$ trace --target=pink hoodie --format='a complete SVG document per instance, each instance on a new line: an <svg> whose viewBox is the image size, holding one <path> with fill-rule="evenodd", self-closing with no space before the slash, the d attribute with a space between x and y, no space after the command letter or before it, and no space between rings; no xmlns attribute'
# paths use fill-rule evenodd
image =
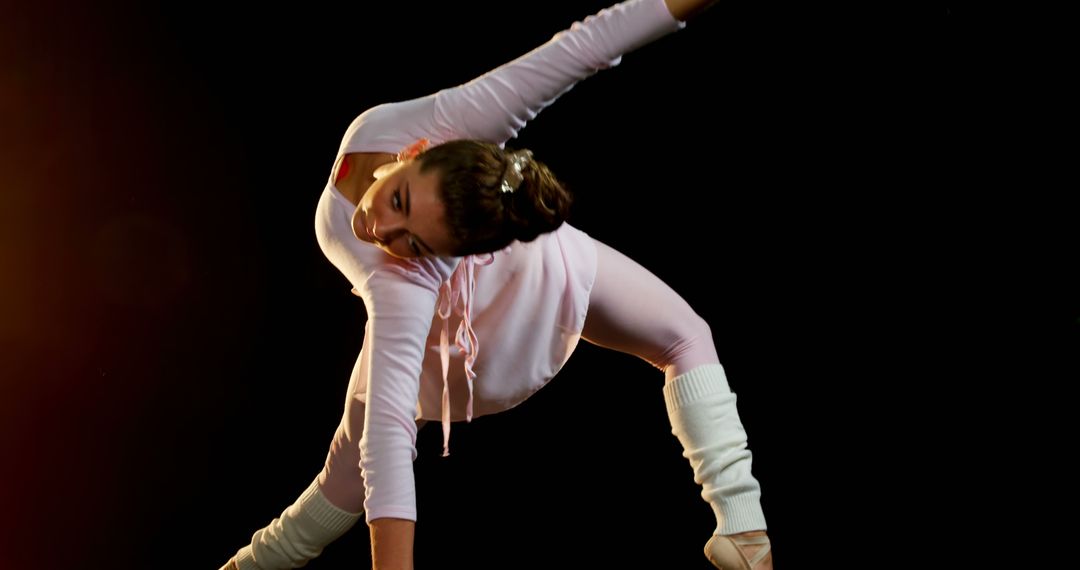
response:
<svg viewBox="0 0 1080 570"><path fill-rule="evenodd" d="M360 361L361 381L354 396L365 403L364 431L360 442L367 522L386 517L417 520L412 462L416 459L416 419L441 420L444 434L444 456L448 454L450 423L513 408L547 383L562 368L580 339L596 268L596 249L590 237L567 223L529 243L513 242L507 249L491 254L463 257L397 259L352 235L351 218L354 208L329 179L316 211L315 228L319 244L327 258L342 272L365 303L368 315ZM471 137L504 145L530 120L580 80L620 63L622 55L685 26L671 15L662 0L629 0L573 24L540 47L467 83L416 99L376 106L359 115L346 130L336 159L353 152L397 153L422 137L434 144ZM456 330L452 346L449 331Z"/></svg>

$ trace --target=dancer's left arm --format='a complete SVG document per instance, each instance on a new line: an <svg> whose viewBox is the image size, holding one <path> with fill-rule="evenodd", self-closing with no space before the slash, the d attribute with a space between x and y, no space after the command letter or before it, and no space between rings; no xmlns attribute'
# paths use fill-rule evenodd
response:
<svg viewBox="0 0 1080 570"><path fill-rule="evenodd" d="M417 516L413 464L416 458L416 411L425 345L435 310L439 281L446 276L426 275L421 269L410 269L401 264L388 263L375 270L362 286L369 319L365 332L364 348L369 358L366 369L366 404L363 434L359 443L361 453L360 465L366 491L364 506L371 534L374 569L411 570L415 523ZM418 260L417 264L434 263L430 260Z"/></svg>
<svg viewBox="0 0 1080 570"><path fill-rule="evenodd" d="M699 15L714 4L719 0L665 0L665 3L670 13L679 20L686 21Z"/></svg>
<svg viewBox="0 0 1080 570"><path fill-rule="evenodd" d="M552 39L529 52L467 83L435 93L433 122L441 140L464 138L478 139L501 144L514 137L525 124L580 81L602 70L618 65L623 55L684 27L685 23L675 18L663 0L628 0L600 11L555 34ZM685 2L692 5L703 2L695 0Z"/></svg>
<svg viewBox="0 0 1080 570"><path fill-rule="evenodd" d="M582 80L621 63L622 56L684 27L686 23L673 14L690 16L705 9L714 0L626 0L576 22L533 50L466 83L414 99L378 105L367 110L355 119L346 131L338 152L373 152L396 153L417 139L427 138L435 144L456 139L478 139L502 145L516 136L525 124Z"/></svg>

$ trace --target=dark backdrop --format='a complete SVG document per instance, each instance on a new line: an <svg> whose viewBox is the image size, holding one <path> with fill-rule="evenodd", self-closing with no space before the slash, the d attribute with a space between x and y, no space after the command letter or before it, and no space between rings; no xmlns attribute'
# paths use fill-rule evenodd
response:
<svg viewBox="0 0 1080 570"><path fill-rule="evenodd" d="M345 128L358 113L377 103L411 98L464 82L548 40L552 34L607 4L592 0L572 3L256 4L226 8L177 3L148 7L131 2L22 6L3 23L5 132L3 218L2 417L6 567L215 568L296 498L320 469L340 414L349 373L362 342L364 305L317 247L313 214ZM805 568L845 549L879 551L905 543L885 530L909 516L944 516L954 505L926 500L921 485L952 486L953 464L975 453L968 430L938 430L955 415L957 395L978 406L986 386L1019 349L989 332L1000 319L1002 258L1030 270L1043 260L1013 247L1024 213L994 201L963 172L968 151L988 129L979 119L973 55L945 5L892 13L742 3L718 6L679 33L626 56L620 66L582 82L528 126L510 146L531 148L577 192L571 223L632 257L666 281L707 319L741 407L779 568ZM419 439L417 567L629 567L660 556L662 568L708 568L700 551L715 523L663 412L662 375L643 361L582 343L558 378L517 409L453 427L453 456L442 460L440 426L429 423ZM370 544L361 524L309 568L364 568ZM1076 313L1055 325L1076 339Z"/></svg>

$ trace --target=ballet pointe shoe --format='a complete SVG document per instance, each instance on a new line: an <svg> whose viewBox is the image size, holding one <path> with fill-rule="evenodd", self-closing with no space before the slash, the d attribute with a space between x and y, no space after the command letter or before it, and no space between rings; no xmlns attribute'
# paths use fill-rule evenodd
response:
<svg viewBox="0 0 1080 570"><path fill-rule="evenodd" d="M740 537L736 536L713 535L706 544L704 551L707 558L713 565L722 570L754 570L755 565L765 558L772 546L767 536ZM739 545L762 545L751 559L747 559Z"/></svg>

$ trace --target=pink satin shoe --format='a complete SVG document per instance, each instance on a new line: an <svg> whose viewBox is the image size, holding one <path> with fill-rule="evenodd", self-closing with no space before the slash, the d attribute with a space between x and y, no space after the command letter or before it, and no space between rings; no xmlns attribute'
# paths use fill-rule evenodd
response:
<svg viewBox="0 0 1080 570"><path fill-rule="evenodd" d="M706 544L704 551L707 558L713 565L722 570L753 570L755 565L765 558L771 548L768 536L737 537L718 535L713 535ZM755 553L751 559L747 559L739 545L764 545Z"/></svg>

